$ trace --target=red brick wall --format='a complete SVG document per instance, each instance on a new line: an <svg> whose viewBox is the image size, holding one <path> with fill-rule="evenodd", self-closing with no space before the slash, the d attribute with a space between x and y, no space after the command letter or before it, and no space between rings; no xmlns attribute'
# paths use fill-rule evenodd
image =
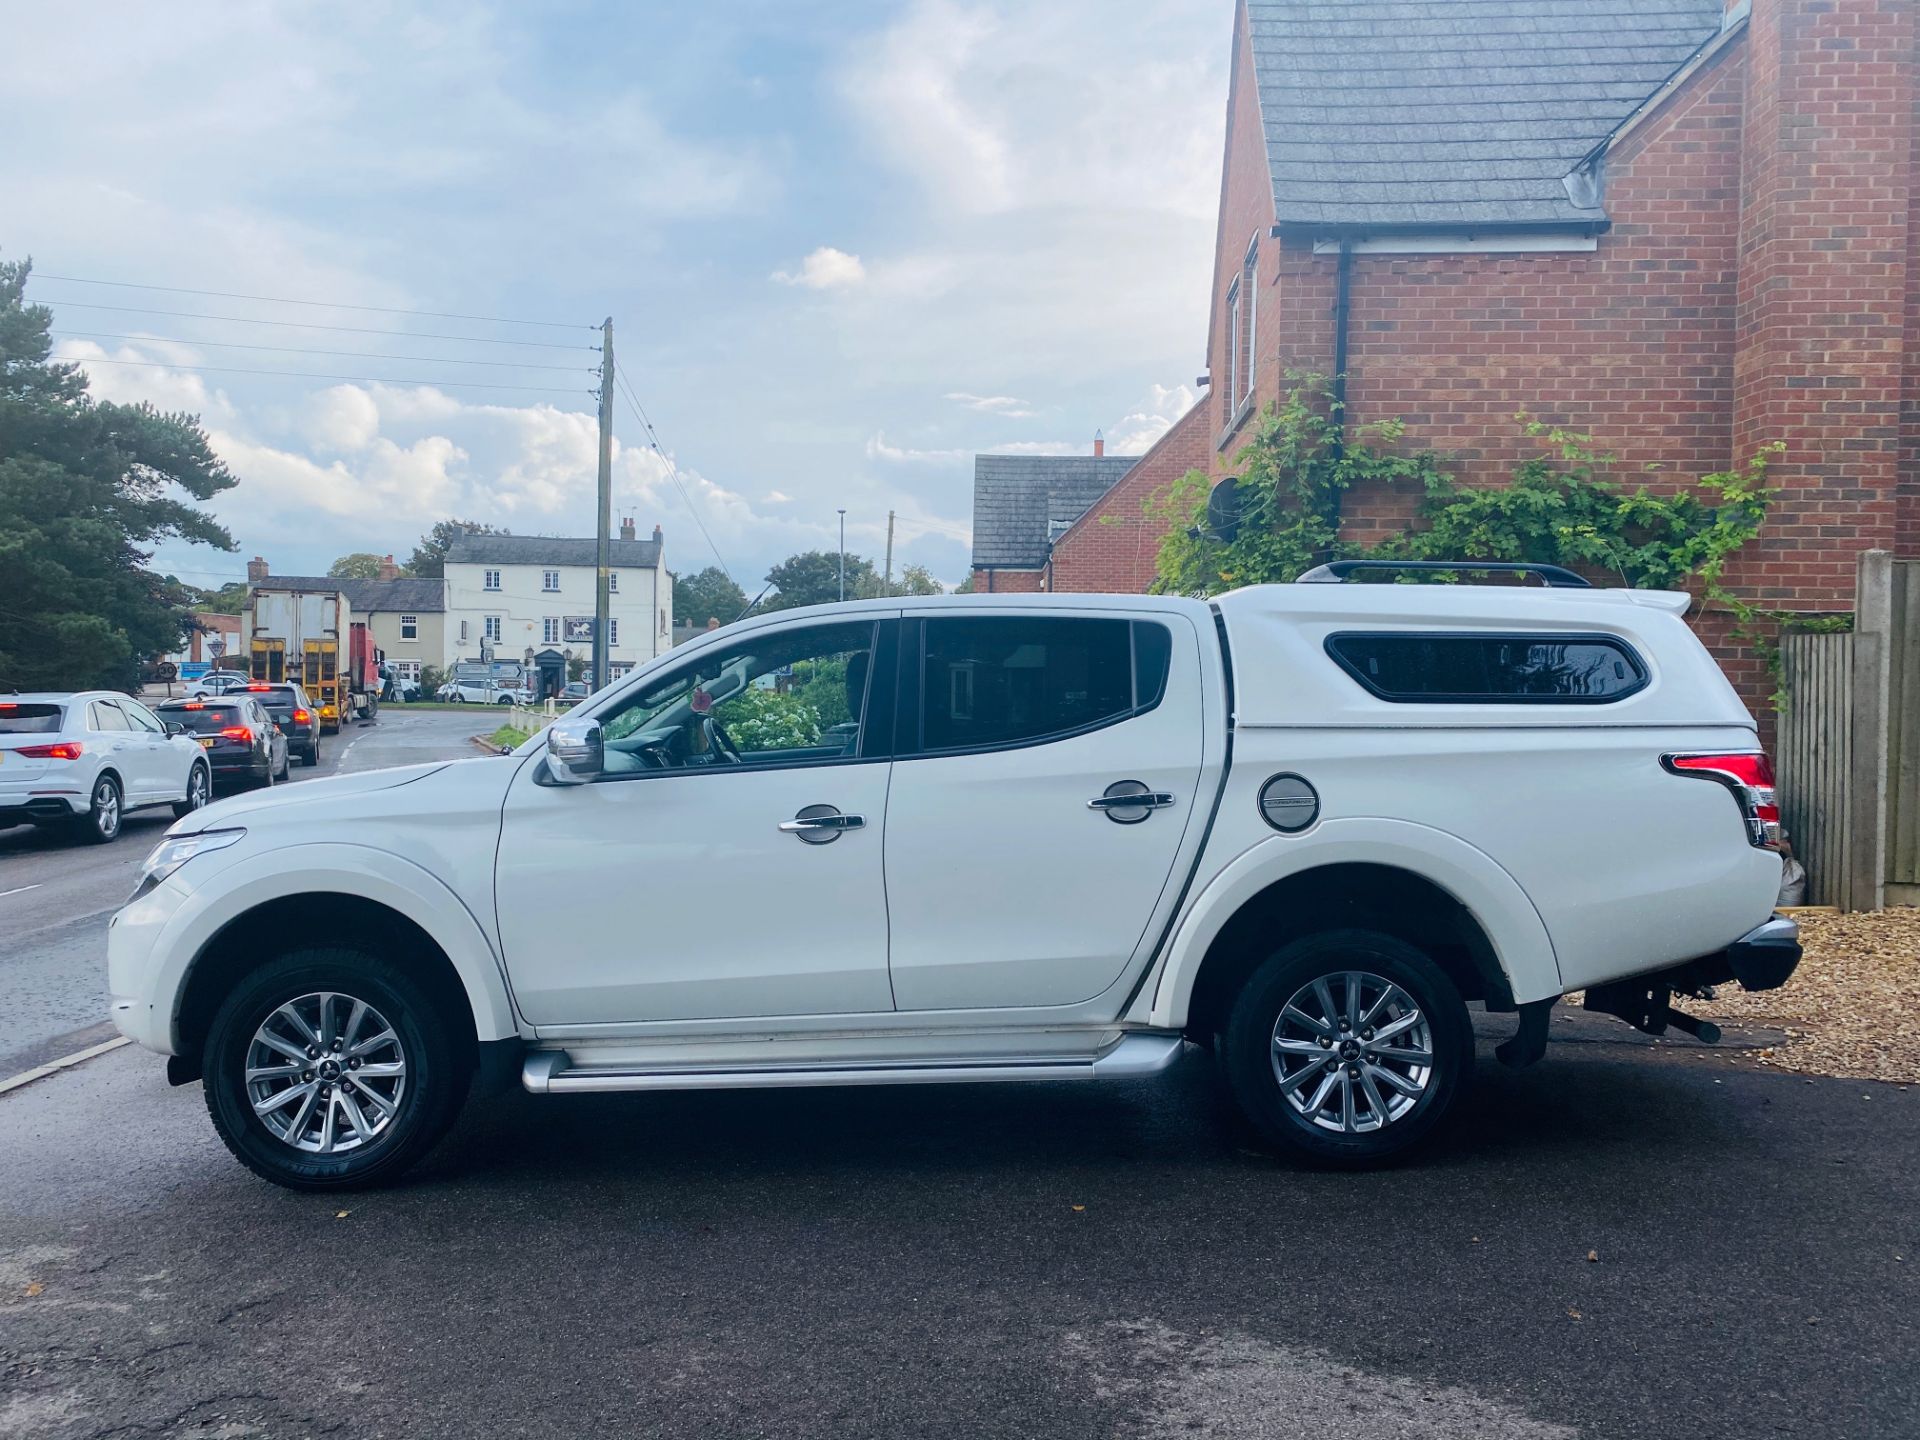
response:
<svg viewBox="0 0 1920 1440"><path fill-rule="evenodd" d="M976 568L973 573L975 594L1004 593L1036 593L1042 590L1043 573L1038 570L1024 570Z"/></svg>
<svg viewBox="0 0 1920 1440"><path fill-rule="evenodd" d="M1809 609L1850 608L1857 551L1894 545L1900 492L1901 405L1911 363L1905 355L1913 246L1911 228L1915 133L1915 8L1912 0L1765 0L1755 6L1749 27L1733 430L1737 453L1780 439L1788 448L1774 472L1783 489L1767 531L1730 578L1767 604Z"/></svg>
<svg viewBox="0 0 1920 1440"><path fill-rule="evenodd" d="M1142 457L1107 494L1055 543L1051 589L1062 592L1144 593L1155 579L1157 550L1166 528L1164 522L1148 520L1142 508L1148 499L1163 496L1169 487L1191 470L1206 471L1212 454L1211 402L1204 396Z"/></svg>
<svg viewBox="0 0 1920 1440"><path fill-rule="evenodd" d="M1236 6L1225 150L1210 315L1207 362L1212 384L1206 403L1210 443L1226 435L1240 397L1229 395L1231 337L1227 296L1230 283L1240 274L1250 241L1258 237L1258 283L1254 286L1256 401L1255 412L1277 391L1281 317L1274 312L1277 242L1270 237L1275 215L1270 174L1243 4ZM1229 443L1242 444L1254 426L1243 421Z"/></svg>

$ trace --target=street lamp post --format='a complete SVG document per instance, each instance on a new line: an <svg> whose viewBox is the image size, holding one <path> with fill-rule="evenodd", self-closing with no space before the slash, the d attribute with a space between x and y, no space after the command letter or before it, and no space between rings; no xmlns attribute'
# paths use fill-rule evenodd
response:
<svg viewBox="0 0 1920 1440"><path fill-rule="evenodd" d="M839 519L839 599L844 602L845 596L846 558L845 549L845 509L841 507L838 511Z"/></svg>

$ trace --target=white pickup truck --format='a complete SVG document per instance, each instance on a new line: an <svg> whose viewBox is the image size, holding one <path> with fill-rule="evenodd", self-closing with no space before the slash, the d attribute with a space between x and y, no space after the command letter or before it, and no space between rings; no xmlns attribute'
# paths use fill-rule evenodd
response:
<svg viewBox="0 0 1920 1440"><path fill-rule="evenodd" d="M164 1056L176 1084L202 1078L213 1123L239 1159L274 1182L309 1189L373 1183L396 1175L444 1133L474 1081L516 1076L533 1093L1149 1076L1194 1043L1213 1051L1251 1125L1274 1146L1333 1164L1381 1160L1428 1136L1458 1104L1476 1060L1467 1001L1517 1018L1500 1058L1525 1065L1544 1051L1549 1008L1567 991L1655 1033L1672 1024L1714 1038L1669 1001L1736 978L1750 989L1781 985L1800 959L1794 925L1772 913L1781 869L1770 771L1749 713L1686 624L1684 594L1588 588L1566 573L1531 566L1549 584L1379 584L1339 564L1293 585L1250 588L1213 599L1062 595L877 600L783 612L726 627L659 658L502 758L422 765L325 780L194 811L154 851L109 936L111 1013L123 1032Z"/></svg>

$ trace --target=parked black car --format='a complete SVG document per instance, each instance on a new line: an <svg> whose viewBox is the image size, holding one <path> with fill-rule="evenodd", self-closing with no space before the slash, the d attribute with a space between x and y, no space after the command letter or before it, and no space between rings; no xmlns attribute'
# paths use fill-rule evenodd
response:
<svg viewBox="0 0 1920 1440"><path fill-rule="evenodd" d="M218 699L172 701L157 707L155 712L163 721L182 725L206 750L215 788L269 786L289 775L288 741L255 695L240 694Z"/></svg>
<svg viewBox="0 0 1920 1440"><path fill-rule="evenodd" d="M252 682L246 692L265 709L286 738L290 753L298 755L306 766L317 766L320 756L320 726L317 708L311 704L302 687L296 683L272 683Z"/></svg>

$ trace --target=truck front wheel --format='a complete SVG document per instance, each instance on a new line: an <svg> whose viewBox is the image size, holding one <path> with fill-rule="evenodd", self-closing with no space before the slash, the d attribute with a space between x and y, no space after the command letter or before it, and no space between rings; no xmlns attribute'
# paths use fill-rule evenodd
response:
<svg viewBox="0 0 1920 1440"><path fill-rule="evenodd" d="M1387 1160L1428 1138L1448 1114L1471 1077L1474 1055L1471 1023L1460 993L1442 969L1419 949L1397 938L1364 930L1338 930L1308 936L1283 947L1256 969L1243 986L1229 1013L1220 1056L1234 1100L1250 1122L1274 1148L1333 1165L1359 1166Z"/></svg>
<svg viewBox="0 0 1920 1440"><path fill-rule="evenodd" d="M295 950L244 977L213 1018L204 1050L205 1098L214 1126L234 1156L262 1177L293 1190L329 1190L374 1186L394 1180L446 1132L465 1097L471 1070L451 1027L428 990L406 969L378 955L332 947Z"/></svg>

